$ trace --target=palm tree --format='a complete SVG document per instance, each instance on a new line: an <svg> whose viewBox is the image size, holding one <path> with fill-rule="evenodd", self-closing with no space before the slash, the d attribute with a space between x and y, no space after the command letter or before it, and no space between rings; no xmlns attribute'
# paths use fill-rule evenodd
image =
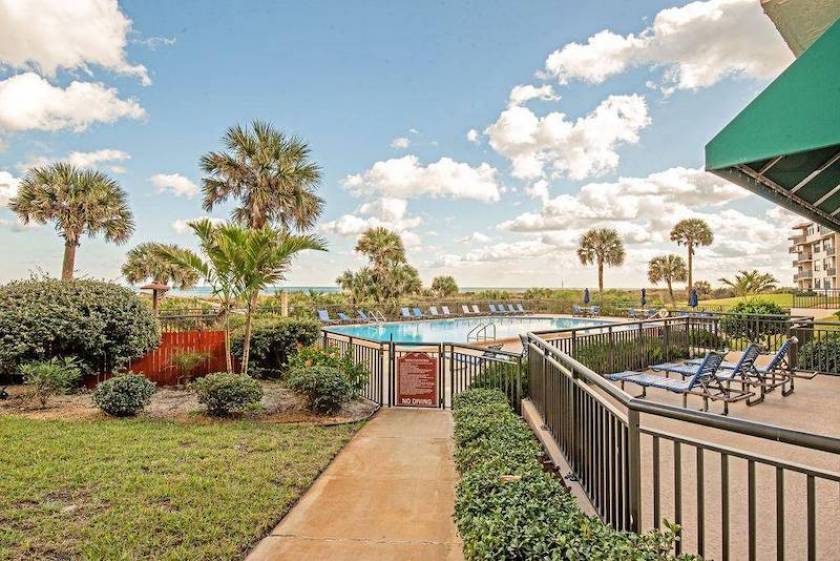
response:
<svg viewBox="0 0 840 561"><path fill-rule="evenodd" d="M121 271L126 280L132 284L140 284L149 279L161 284L170 284L179 289L189 289L196 285L200 277L194 269L181 266L174 262L161 256L161 247L167 247L171 250L177 252L180 248L176 245L147 242L139 245L127 252L126 261L123 265Z"/></svg>
<svg viewBox="0 0 840 561"><path fill-rule="evenodd" d="M437 293L441 297L446 297L458 293L458 286L453 276L439 276L434 278L431 285L431 289Z"/></svg>
<svg viewBox="0 0 840 561"><path fill-rule="evenodd" d="M176 250L162 247L159 254L181 266L189 267L205 278L222 299L225 312L226 338L226 350L228 357L228 370L232 371L230 355L229 311L238 299L246 303L245 335L243 345L242 372L247 373L249 360L253 313L255 309L256 295L267 286L282 280L294 255L304 250L327 250L324 244L318 237L310 235L295 235L283 230L266 227L258 229L248 229L235 224L214 225L206 219L190 224L200 242L206 261L189 250L184 249Z"/></svg>
<svg viewBox="0 0 840 561"><path fill-rule="evenodd" d="M359 303L363 302L372 291L372 280L369 268L364 268L355 273L349 270L342 273L336 280L337 284L349 296L349 303L351 307L356 307Z"/></svg>
<svg viewBox="0 0 840 561"><path fill-rule="evenodd" d="M203 178L203 208L208 211L231 197L239 199L240 205L233 210L233 217L238 223L257 229L275 222L283 227L305 231L314 225L323 208L324 201L315 194L321 179L320 166L309 160L310 150L306 143L295 137L288 137L266 122L254 121L249 128L236 125L227 130L223 140L227 152L209 152L201 158L200 164L207 177Z"/></svg>
<svg viewBox="0 0 840 561"><path fill-rule="evenodd" d="M406 257L403 243L399 234L384 227L379 227L366 230L360 237L355 247L355 251L367 256L370 260L374 269L380 271L385 269L389 265L395 263L404 262Z"/></svg>
<svg viewBox="0 0 840 561"><path fill-rule="evenodd" d="M588 231L582 236L577 253L582 265L596 264L598 271L598 281L599 291L602 292L604 284L603 275L604 265L611 266L620 266L624 263L625 253L623 243L616 230L607 228L596 228Z"/></svg>
<svg viewBox="0 0 840 561"><path fill-rule="evenodd" d="M125 191L113 179L98 171L80 169L70 164L59 162L47 166L31 168L21 182L17 194L9 203L9 208L16 213L24 224L31 222L45 224L52 221L65 243L62 270L62 280L73 280L76 252L83 234L93 237L101 233L106 241L121 244L127 242L134 230L134 222Z"/></svg>
<svg viewBox="0 0 840 561"><path fill-rule="evenodd" d="M687 273L685 261L679 256L672 254L662 256L658 256L650 260L648 268L648 278L651 283L656 284L661 282L665 282L669 293L672 305L675 305L675 300L672 283L675 282L684 282L687 277Z"/></svg>
<svg viewBox="0 0 840 561"><path fill-rule="evenodd" d="M687 260L688 264L687 269L687 288L689 292L693 286L693 259L696 246L708 246L713 243L714 237L710 227L704 220L695 218L681 220L674 226L670 233L670 239L680 245L686 245L688 256Z"/></svg>
<svg viewBox="0 0 840 561"><path fill-rule="evenodd" d="M773 275L766 273L761 273L755 269L751 271L741 271L736 274L733 280L723 278L719 279L720 282L732 288L736 296L742 296L767 292L775 289L778 282Z"/></svg>

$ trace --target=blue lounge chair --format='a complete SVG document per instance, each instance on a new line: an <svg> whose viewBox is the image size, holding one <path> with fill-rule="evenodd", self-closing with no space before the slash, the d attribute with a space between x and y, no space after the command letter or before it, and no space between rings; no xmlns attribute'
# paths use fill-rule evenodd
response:
<svg viewBox="0 0 840 561"><path fill-rule="evenodd" d="M519 304L516 304L516 309L518 313L526 314L529 313L523 306L521 303L517 303Z"/></svg>
<svg viewBox="0 0 840 561"><path fill-rule="evenodd" d="M453 315L450 311L448 307L449 306L442 306L442 315L445 316L449 316Z"/></svg>
<svg viewBox="0 0 840 561"><path fill-rule="evenodd" d="M429 311L429 315L432 316L438 316L440 315L438 311L436 306L430 306Z"/></svg>
<svg viewBox="0 0 840 561"><path fill-rule="evenodd" d="M583 311L580 306L576 305L572 305L572 312L573 316L581 316L583 315Z"/></svg>
<svg viewBox="0 0 840 561"><path fill-rule="evenodd" d="M639 397L645 397L648 387L662 389L682 395L683 401L683 407L687 407L687 398L689 394L698 395L704 398L704 410L708 410L708 399L715 399L708 387L709 380L715 376L723 359L723 354L709 351L693 375L684 380L631 371L627 371L611 374L608 379L620 382L623 389L625 383L632 383L642 387L642 393Z"/></svg>
<svg viewBox="0 0 840 561"><path fill-rule="evenodd" d="M600 316L601 310L600 306L592 306L590 309L589 316L592 317Z"/></svg>
<svg viewBox="0 0 840 561"><path fill-rule="evenodd" d="M493 304L489 304L488 307L490 311L491 314L496 315L500 313L501 312L498 312L495 305Z"/></svg>
<svg viewBox="0 0 840 561"><path fill-rule="evenodd" d="M518 311L514 308L513 304L508 303L507 306L508 311L512 314L516 314L517 312Z"/></svg>
<svg viewBox="0 0 840 561"><path fill-rule="evenodd" d="M465 315L472 315L476 313L471 310L470 309L467 305L462 305L462 310Z"/></svg>
<svg viewBox="0 0 840 561"><path fill-rule="evenodd" d="M329 314L327 310L318 310L318 317L322 323L327 324L332 324L337 322L333 319L329 317Z"/></svg>
<svg viewBox="0 0 840 561"><path fill-rule="evenodd" d="M422 313L420 309L421 308L415 307L413 308L412 309L412 314L413 318L421 318L425 317Z"/></svg>
<svg viewBox="0 0 840 561"><path fill-rule="evenodd" d="M478 314L480 315L484 313L480 310L479 306L474 304L473 306L472 304L472 310L474 314Z"/></svg>
<svg viewBox="0 0 840 561"><path fill-rule="evenodd" d="M373 318L369 317L364 311L360 309L357 313L358 319L362 321L363 322L369 322L373 321Z"/></svg>
<svg viewBox="0 0 840 561"><path fill-rule="evenodd" d="M637 319L637 314L635 309L634 308L630 308L627 310L627 314L628 318L633 319Z"/></svg>
<svg viewBox="0 0 840 561"><path fill-rule="evenodd" d="M404 307L400 309L400 312L401 318L406 319L412 319L412 316L408 308Z"/></svg>
<svg viewBox="0 0 840 561"><path fill-rule="evenodd" d="M500 314L506 315L510 313L503 304L497 304L497 309Z"/></svg>
<svg viewBox="0 0 840 561"><path fill-rule="evenodd" d="M352 323L354 320L348 316L343 312L337 312L337 316L341 322L350 323Z"/></svg>

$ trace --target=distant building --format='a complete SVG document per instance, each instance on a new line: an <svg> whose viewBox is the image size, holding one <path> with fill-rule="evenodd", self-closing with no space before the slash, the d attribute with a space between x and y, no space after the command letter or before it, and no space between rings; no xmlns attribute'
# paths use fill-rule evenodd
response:
<svg viewBox="0 0 840 561"><path fill-rule="evenodd" d="M794 235L789 238L792 242L790 253L797 254L793 264L796 269L794 280L795 285L800 289L827 289L838 288L838 280L837 276L838 260L836 249L840 241L840 234L825 227L812 223L803 223L794 226Z"/></svg>

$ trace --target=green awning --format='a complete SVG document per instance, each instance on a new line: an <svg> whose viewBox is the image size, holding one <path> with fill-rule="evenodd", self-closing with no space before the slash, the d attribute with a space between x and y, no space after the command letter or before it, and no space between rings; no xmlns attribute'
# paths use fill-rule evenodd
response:
<svg viewBox="0 0 840 561"><path fill-rule="evenodd" d="M823 35L706 145L706 169L780 205L832 229L840 230L840 20L837 20Z"/></svg>

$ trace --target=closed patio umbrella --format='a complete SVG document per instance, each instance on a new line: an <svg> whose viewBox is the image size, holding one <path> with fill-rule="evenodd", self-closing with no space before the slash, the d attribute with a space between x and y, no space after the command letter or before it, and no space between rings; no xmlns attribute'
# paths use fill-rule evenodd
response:
<svg viewBox="0 0 840 561"><path fill-rule="evenodd" d="M583 302L587 306L590 302L590 293L588 288L584 289Z"/></svg>
<svg viewBox="0 0 840 561"><path fill-rule="evenodd" d="M642 309L643 308L645 307L647 302L646 299L646 289L642 287L641 292L641 296L640 301Z"/></svg>
<svg viewBox="0 0 840 561"><path fill-rule="evenodd" d="M698 306L699 302L698 294L696 289L692 288L689 295L689 305L691 308L695 308Z"/></svg>

